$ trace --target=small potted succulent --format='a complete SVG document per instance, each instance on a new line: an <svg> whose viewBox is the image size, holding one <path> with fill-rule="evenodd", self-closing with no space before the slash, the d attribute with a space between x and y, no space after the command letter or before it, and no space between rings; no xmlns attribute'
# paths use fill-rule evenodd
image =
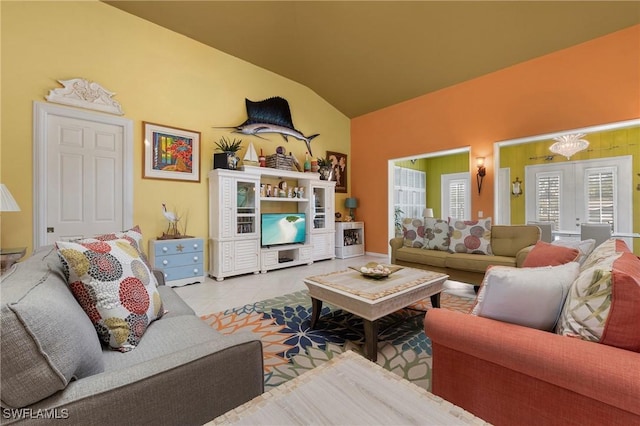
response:
<svg viewBox="0 0 640 426"><path fill-rule="evenodd" d="M222 151L219 153L214 153L214 169L218 168L231 169L236 169L240 159L236 154L241 148L242 139L236 140L235 138L232 140L223 136L222 136L219 141L215 142L216 147L216 151Z"/></svg>

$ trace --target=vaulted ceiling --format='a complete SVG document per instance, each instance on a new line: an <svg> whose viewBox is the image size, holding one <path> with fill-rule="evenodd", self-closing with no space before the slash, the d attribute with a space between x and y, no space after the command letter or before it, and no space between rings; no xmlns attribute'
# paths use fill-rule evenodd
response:
<svg viewBox="0 0 640 426"><path fill-rule="evenodd" d="M104 1L113 6L288 78L309 87L348 117L355 117L431 92L640 23L640 2L635 1L360 1ZM576 73L588 64L576 64Z"/></svg>

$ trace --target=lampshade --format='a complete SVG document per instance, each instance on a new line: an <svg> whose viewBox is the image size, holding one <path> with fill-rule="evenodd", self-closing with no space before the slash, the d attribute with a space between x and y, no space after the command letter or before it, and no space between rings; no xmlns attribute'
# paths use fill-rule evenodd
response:
<svg viewBox="0 0 640 426"><path fill-rule="evenodd" d="M20 208L17 203L8 189L4 184L0 184L0 211L7 212L11 212L20 211Z"/></svg>
<svg viewBox="0 0 640 426"><path fill-rule="evenodd" d="M428 218L433 218L434 213L432 208L425 208L423 211L423 217Z"/></svg>
<svg viewBox="0 0 640 426"><path fill-rule="evenodd" d="M552 139L556 141L549 149L552 153L564 156L568 159L573 155L588 148L589 142L583 139L582 138L586 135L581 133L564 135Z"/></svg>
<svg viewBox="0 0 640 426"><path fill-rule="evenodd" d="M345 201L345 207L350 208L357 208L358 206L358 202L357 198L346 198Z"/></svg>

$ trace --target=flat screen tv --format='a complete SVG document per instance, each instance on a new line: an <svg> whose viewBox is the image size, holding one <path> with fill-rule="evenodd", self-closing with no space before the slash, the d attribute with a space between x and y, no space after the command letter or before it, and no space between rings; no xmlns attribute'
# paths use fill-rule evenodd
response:
<svg viewBox="0 0 640 426"><path fill-rule="evenodd" d="M306 230L306 217L305 213L263 213L261 216L261 246L266 247L287 244L305 243Z"/></svg>

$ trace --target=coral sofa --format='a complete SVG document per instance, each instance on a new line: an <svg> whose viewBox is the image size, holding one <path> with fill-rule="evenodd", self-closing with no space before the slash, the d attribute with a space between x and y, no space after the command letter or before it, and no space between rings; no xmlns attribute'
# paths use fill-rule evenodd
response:
<svg viewBox="0 0 640 426"><path fill-rule="evenodd" d="M136 347L128 352L118 352L101 346L96 330L67 285L61 261L52 246L38 250L25 261L17 264L14 271L2 277L1 287L2 303L0 314L1 330L1 355L2 417L3 423L35 424L60 419L61 424L202 424L247 401L263 392L263 362L261 341L253 335L222 336L197 317L171 287L160 285L158 289L166 314L149 325ZM163 285L163 274L155 274L159 282Z"/></svg>
<svg viewBox="0 0 640 426"><path fill-rule="evenodd" d="M425 269L448 274L450 279L477 285L481 283L487 268L492 265L496 265L520 267L529 251L540 238L541 232L539 227L530 225L516 225L512 226L500 225L490 226L490 245L491 255L466 253L427 249L423 246L407 246L405 238L397 237L390 240L391 254L391 263L411 267Z"/></svg>
<svg viewBox="0 0 640 426"><path fill-rule="evenodd" d="M500 425L623 425L640 424L640 284L640 260L617 242L616 254L603 255L603 250L596 249L581 268L577 277L570 285L566 301L560 301L562 312L554 333L488 318L440 309L429 310L424 319L425 332L431 340L433 353L432 392L493 424ZM531 295L524 303L533 304L535 299ZM587 306L586 316L579 312Z"/></svg>

